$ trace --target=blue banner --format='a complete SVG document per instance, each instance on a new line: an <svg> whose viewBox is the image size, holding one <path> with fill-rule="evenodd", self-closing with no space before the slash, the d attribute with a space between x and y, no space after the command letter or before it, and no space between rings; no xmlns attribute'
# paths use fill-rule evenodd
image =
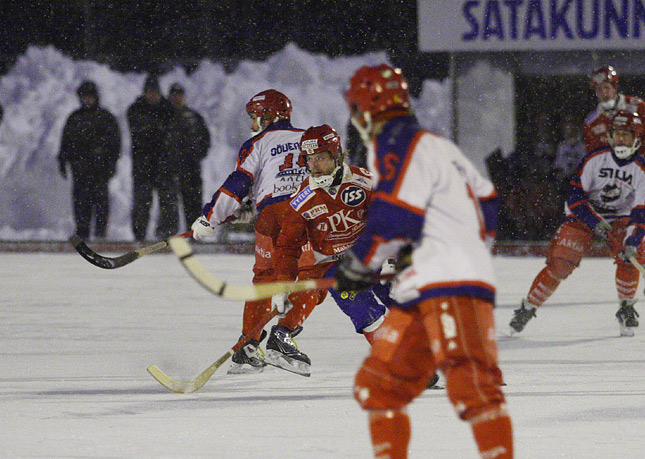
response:
<svg viewBox="0 0 645 459"><path fill-rule="evenodd" d="M419 44L420 51L444 51L451 52L532 50L536 51L559 50L612 50L645 49L645 0L418 0Z"/></svg>

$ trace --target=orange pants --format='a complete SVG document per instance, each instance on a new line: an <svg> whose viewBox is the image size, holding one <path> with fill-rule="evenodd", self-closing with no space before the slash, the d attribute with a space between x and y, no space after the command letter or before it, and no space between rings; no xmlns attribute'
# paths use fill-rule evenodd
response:
<svg viewBox="0 0 645 459"><path fill-rule="evenodd" d="M430 378L438 368L445 374L448 397L460 418L470 422L475 439L481 452L497 458L512 458L512 429L509 417L505 409L505 399L501 389L502 375L498 366L492 303L477 298L459 297L442 297L423 301L409 310L391 309L384 322L375 334L370 354L363 363L355 378L354 396L363 408L370 411L370 425L375 451L381 451L391 445L388 458L405 458L409 431L405 407L425 389Z"/></svg>
<svg viewBox="0 0 645 459"><path fill-rule="evenodd" d="M585 225L576 221L568 221L562 224L551 241L547 250L546 265L535 278L527 296L528 301L537 306L543 304L553 293L558 287L560 282L568 277L579 265L582 258L588 253L593 243L594 236L592 231ZM627 298L633 298L637 290L639 279L639 272L632 264L621 259L618 254L624 249L622 242L624 238L628 219L622 218L612 222L612 238L608 243L611 255L616 265L615 279L617 292L620 299ZM644 257L639 252L638 261L643 263Z"/></svg>
<svg viewBox="0 0 645 459"><path fill-rule="evenodd" d="M254 275L252 282L257 283L271 282L276 280L273 262L273 248L280 232L281 215L287 208L289 201L284 201L264 207L258 216L255 226L256 239L255 244L255 261L253 269ZM280 323L292 329L305 320L316 305L323 301L326 290L321 299L319 291L313 292L302 292L296 300L306 302L306 309L293 308ZM271 310L271 298L262 300L246 302L244 308L242 333L247 336L251 336L250 332L257 327L262 318ZM307 270L313 268L314 256L308 243L303 249L303 253L298 261L299 269ZM261 335L261 330L251 337L258 340ZM305 317L301 316L308 311Z"/></svg>

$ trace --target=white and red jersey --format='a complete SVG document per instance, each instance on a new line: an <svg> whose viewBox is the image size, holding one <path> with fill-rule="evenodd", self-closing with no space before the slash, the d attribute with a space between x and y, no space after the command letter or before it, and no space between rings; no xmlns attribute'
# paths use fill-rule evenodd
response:
<svg viewBox="0 0 645 459"><path fill-rule="evenodd" d="M629 159L621 160L614 155L610 147L606 146L591 153L584 158L580 166L570 183L565 208L566 218L579 220L592 230L601 218L610 222L623 217L631 217L628 224L645 225L645 160L640 154L636 154Z"/></svg>
<svg viewBox="0 0 645 459"><path fill-rule="evenodd" d="M621 110L633 112L637 112L642 118L645 117L645 102L641 99L637 97L622 94L618 94L615 106L608 110L604 110L599 103L596 109L589 114L583 124L585 149L587 154L598 148L608 145L608 135L612 117L617 111Z"/></svg>
<svg viewBox="0 0 645 459"><path fill-rule="evenodd" d="M413 116L400 116L387 122L368 148L368 164L378 182L375 188L367 225L351 250L356 259L376 271L386 258L393 256L406 244L413 243L412 265L399 274L392 290L393 298L404 307L426 298L445 296L469 296L494 301L495 281L491 254L485 242L486 228L479 200L480 196L496 194L493 185L479 174L471 163L453 142L422 129Z"/></svg>
<svg viewBox="0 0 645 459"><path fill-rule="evenodd" d="M291 198L289 208L282 216L282 228L275 247L276 256L275 263L278 280L291 280L297 277L297 262L301 248L308 240L313 252L316 265L332 264L340 260L342 254L352 245L366 225L367 212L372 196L372 177L368 170L344 164L343 175L340 185L328 187L319 187L307 177L298 190Z"/></svg>
<svg viewBox="0 0 645 459"><path fill-rule="evenodd" d="M270 204L288 199L299 187L302 182L308 175L304 160L300 155L300 140L304 130L294 128L288 120L281 120L271 124L259 134L246 141L240 149L235 170L213 196L212 200L205 207L203 212L214 226L231 219L235 211L239 209L243 200L251 193L258 211Z"/></svg>

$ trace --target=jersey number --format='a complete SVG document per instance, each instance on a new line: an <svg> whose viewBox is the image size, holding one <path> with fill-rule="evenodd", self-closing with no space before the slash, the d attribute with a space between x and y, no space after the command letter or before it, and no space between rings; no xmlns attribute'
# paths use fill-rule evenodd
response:
<svg viewBox="0 0 645 459"><path fill-rule="evenodd" d="M293 159L294 155L293 153L289 153L285 158L285 160L283 164L279 167L279 170L282 171L286 169L289 169L293 167ZM299 155L298 161L296 162L297 166L301 167L305 167L306 165L304 155Z"/></svg>

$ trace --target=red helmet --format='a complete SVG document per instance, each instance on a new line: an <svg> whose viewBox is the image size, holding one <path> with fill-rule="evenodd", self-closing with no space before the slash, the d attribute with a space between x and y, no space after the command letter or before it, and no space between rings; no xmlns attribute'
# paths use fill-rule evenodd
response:
<svg viewBox="0 0 645 459"><path fill-rule="evenodd" d="M593 89L596 86L605 82L609 82L615 87L617 87L619 81L618 74L612 66L603 66L593 71L590 76L590 84Z"/></svg>
<svg viewBox="0 0 645 459"><path fill-rule="evenodd" d="M643 124L640 115L636 112L626 111L622 110L615 113L611 121L611 125L610 130L623 129L632 131L636 137L640 137L643 133Z"/></svg>
<svg viewBox="0 0 645 459"><path fill-rule="evenodd" d="M335 159L343 155L340 138L336 131L328 125L325 124L320 126L313 126L307 129L302 135L300 144L302 153L305 155L310 155L322 152L329 152L332 158Z"/></svg>
<svg viewBox="0 0 645 459"><path fill-rule="evenodd" d="M622 110L615 113L611 120L609 142L614 152L618 158L623 159L629 158L640 148L641 142L641 137L643 133L643 123L639 114L635 112L625 111ZM629 130L634 134L634 138L632 146L615 146L613 140L613 130Z"/></svg>
<svg viewBox="0 0 645 459"><path fill-rule="evenodd" d="M274 89L270 89L261 92L252 97L250 101L246 105L246 110L249 115L257 117L266 120L285 119L289 121L292 109L292 104L288 97L282 93Z"/></svg>
<svg viewBox="0 0 645 459"><path fill-rule="evenodd" d="M409 89L407 81L403 76L400 69L392 67L386 64L376 66L365 66L356 71L350 80L350 86L345 93L345 99L350 108L351 113L369 113L372 117L382 112L396 108L409 109Z"/></svg>

